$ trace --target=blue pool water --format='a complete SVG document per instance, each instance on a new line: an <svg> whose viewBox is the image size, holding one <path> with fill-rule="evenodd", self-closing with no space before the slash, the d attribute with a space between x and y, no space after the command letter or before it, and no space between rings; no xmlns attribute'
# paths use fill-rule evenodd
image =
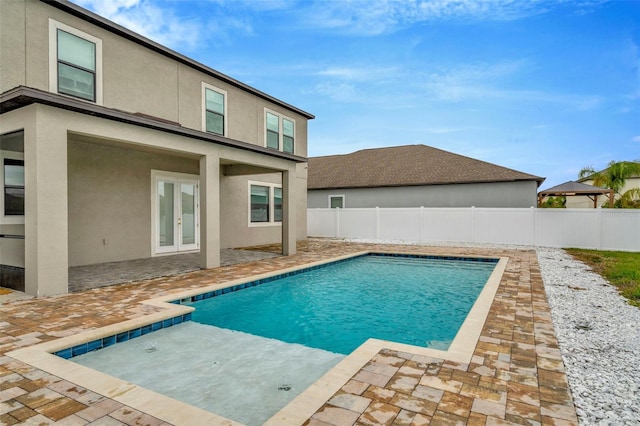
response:
<svg viewBox="0 0 640 426"><path fill-rule="evenodd" d="M196 309L191 318L197 322L342 354L349 354L369 338L373 338L447 350L495 266L494 262L471 260L368 255L314 269L295 275L193 303Z"/></svg>

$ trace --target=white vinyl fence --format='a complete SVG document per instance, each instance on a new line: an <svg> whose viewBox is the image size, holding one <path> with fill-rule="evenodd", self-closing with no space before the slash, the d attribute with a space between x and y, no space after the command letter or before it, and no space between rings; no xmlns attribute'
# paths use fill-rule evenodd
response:
<svg viewBox="0 0 640 426"><path fill-rule="evenodd" d="M378 240L401 240L409 242L435 243L439 242L486 243L610 250L631 251L640 251L640 210L624 209L555 209L521 208L421 208L381 208L307 209L308 236L369 239Z"/></svg>

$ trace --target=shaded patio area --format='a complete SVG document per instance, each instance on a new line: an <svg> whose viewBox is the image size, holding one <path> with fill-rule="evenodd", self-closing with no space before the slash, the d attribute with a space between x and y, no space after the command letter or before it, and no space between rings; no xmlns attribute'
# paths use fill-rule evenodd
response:
<svg viewBox="0 0 640 426"><path fill-rule="evenodd" d="M309 240L298 244L297 254L121 285L106 287L59 296L4 304L0 308L0 423L11 425L23 422L50 424L61 421L67 424L168 425L161 414L162 408L154 409L154 400L142 400L144 408L135 408L122 402L118 396L108 397L6 355L12 351L160 312L163 308L140 303L150 299L174 294L359 252L381 250L420 254L508 257L508 262L470 361L465 363L425 356L405 351L383 349L373 356L347 381L318 405L300 405L307 419L294 424L321 425L425 425L429 424L492 425L532 424L545 425L578 425L577 418L555 333L535 251L528 250L361 244L322 240ZM199 424L186 419L172 424ZM271 419L272 424L293 424Z"/></svg>
<svg viewBox="0 0 640 426"><path fill-rule="evenodd" d="M69 268L69 292L76 292L101 287L130 282L134 282L156 278L177 275L200 270L200 253L187 253L182 254L124 261L73 267ZM221 266L227 266L282 256L276 253L264 251L233 249L221 249L220 254Z"/></svg>

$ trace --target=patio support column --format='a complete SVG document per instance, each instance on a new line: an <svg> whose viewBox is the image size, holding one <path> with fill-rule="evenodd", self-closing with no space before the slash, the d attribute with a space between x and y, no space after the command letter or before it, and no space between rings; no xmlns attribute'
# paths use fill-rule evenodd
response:
<svg viewBox="0 0 640 426"><path fill-rule="evenodd" d="M67 129L60 124L65 122L56 116L59 111L36 104L30 112L29 124L25 125L24 140L25 175L25 293L39 297L68 293L68 234Z"/></svg>
<svg viewBox="0 0 640 426"><path fill-rule="evenodd" d="M218 155L210 154L200 158L200 266L205 269L212 268L220 266L220 168Z"/></svg>
<svg viewBox="0 0 640 426"><path fill-rule="evenodd" d="M294 191L295 191L296 172L295 168L282 172L283 213L282 232L282 255L292 255L296 253L296 211Z"/></svg>

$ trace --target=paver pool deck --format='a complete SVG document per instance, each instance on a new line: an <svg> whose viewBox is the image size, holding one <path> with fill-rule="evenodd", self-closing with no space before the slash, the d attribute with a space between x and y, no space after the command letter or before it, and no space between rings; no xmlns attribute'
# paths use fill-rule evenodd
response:
<svg viewBox="0 0 640 426"><path fill-rule="evenodd" d="M0 424L133 425L165 425L172 424L6 355L12 351L141 317L160 311L161 307L141 303L146 300L328 259L356 252L382 250L409 253L508 257L508 262L469 364L413 354L409 351L380 350L333 395L302 423L308 425L506 425L510 424L545 425L578 425L577 419L555 334L536 255L534 250L468 248L347 243L333 240L312 239L298 243L297 255L192 272L187 274L101 288L59 296L0 304ZM180 424L202 424L190 420Z"/></svg>

